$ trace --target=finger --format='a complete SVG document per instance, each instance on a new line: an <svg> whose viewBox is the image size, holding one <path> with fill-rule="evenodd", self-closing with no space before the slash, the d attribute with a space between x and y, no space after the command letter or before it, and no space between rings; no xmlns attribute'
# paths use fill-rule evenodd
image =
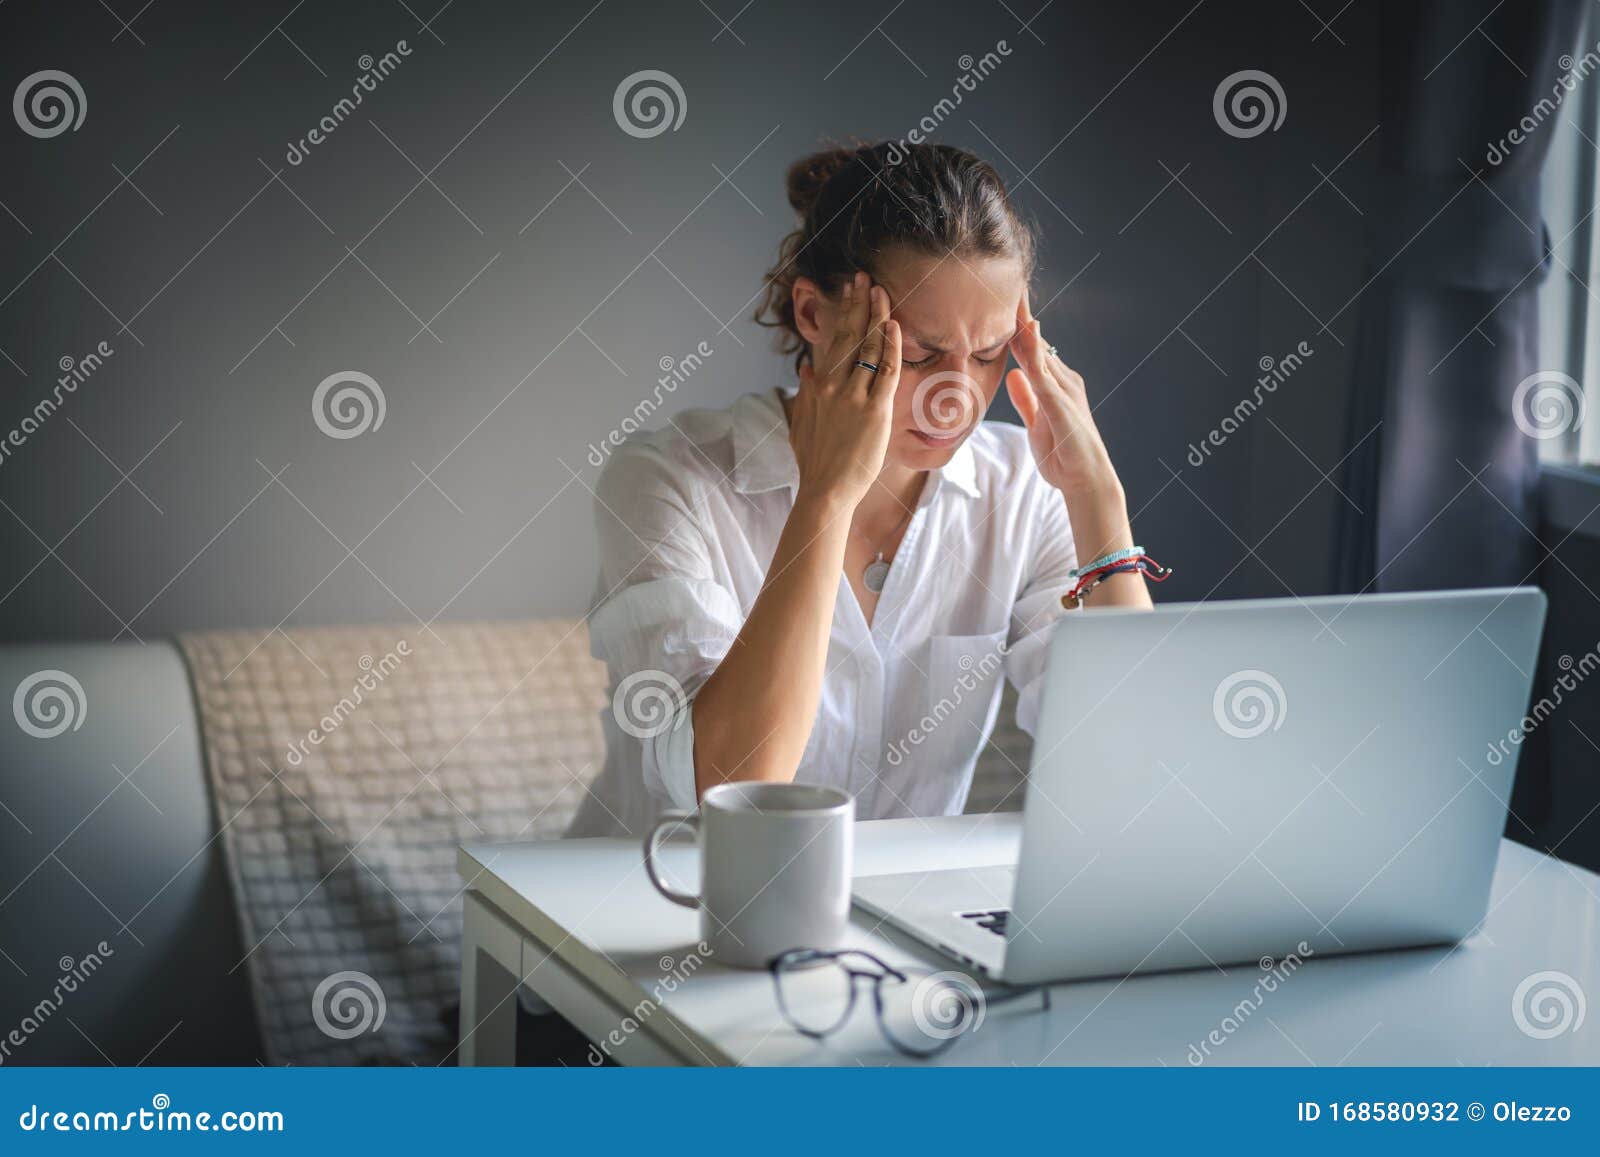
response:
<svg viewBox="0 0 1600 1157"><path fill-rule="evenodd" d="M1044 356L1048 375L1042 387L1032 380L1038 407L1040 424L1050 432L1053 441L1075 437L1083 428L1092 428L1092 418L1082 380L1057 357L1046 350Z"/></svg>
<svg viewBox="0 0 1600 1157"><path fill-rule="evenodd" d="M889 319L889 304L887 292L879 285L870 288L870 312L867 330L860 347L855 356L856 361L849 379L852 389L864 397L870 392L876 372L881 372L881 364L885 343L884 328ZM864 362L879 367L879 371L868 370L858 362Z"/></svg>
<svg viewBox="0 0 1600 1157"><path fill-rule="evenodd" d="M1031 316L1028 290L1025 284L1023 294L1018 304L1016 315L1016 327L1010 345L1010 351L1020 366L1022 360L1021 349L1021 341L1032 319Z"/></svg>
<svg viewBox="0 0 1600 1157"><path fill-rule="evenodd" d="M871 396L872 400L890 408L898 389L902 368L902 335L898 322L891 319L884 323L884 347L881 355L880 370L872 385Z"/></svg>
<svg viewBox="0 0 1600 1157"><path fill-rule="evenodd" d="M1030 342L1037 352L1038 364L1043 376L1034 378L1035 384L1043 387L1047 394L1061 393L1073 397L1086 397L1081 377L1071 370L1043 337L1039 322L1035 319L1029 326L1031 334Z"/></svg>
<svg viewBox="0 0 1600 1157"><path fill-rule="evenodd" d="M842 345L849 345L853 342L858 343L860 338L870 300L868 291L870 284L864 272L858 271L843 280L841 285L839 305L835 315L834 338Z"/></svg>
<svg viewBox="0 0 1600 1157"><path fill-rule="evenodd" d="M1037 395L1040 391L1051 392L1058 388L1055 378L1047 364L1047 353L1037 320L1032 320L1022 326L1013 342L1013 350L1020 366L1027 375L1029 384Z"/></svg>
<svg viewBox="0 0 1600 1157"><path fill-rule="evenodd" d="M830 357L829 376L831 383L842 384L848 381L866 333L869 322L871 304L870 279L864 271L857 271L845 284L841 313Z"/></svg>
<svg viewBox="0 0 1600 1157"><path fill-rule="evenodd" d="M1071 397L1086 400L1086 388L1083 378L1057 355L1046 350L1046 364L1057 384L1064 393Z"/></svg>
<svg viewBox="0 0 1600 1157"><path fill-rule="evenodd" d="M1049 375L1048 384L1059 389L1069 396L1087 400L1084 379L1066 363L1042 335L1039 324L1036 320L1031 325L1033 339L1039 347L1041 364Z"/></svg>
<svg viewBox="0 0 1600 1157"><path fill-rule="evenodd" d="M844 280L840 290L840 298L820 361L819 386L842 380L846 373L846 368L854 358L850 317L855 304L856 288L856 278L852 276Z"/></svg>
<svg viewBox="0 0 1600 1157"><path fill-rule="evenodd" d="M1004 377L1009 398L1026 426L1031 429L1036 423L1038 412L1038 401L1025 372L1020 369L1013 369Z"/></svg>
<svg viewBox="0 0 1600 1157"><path fill-rule="evenodd" d="M851 304L847 314L848 333L852 350L858 350L865 338L870 320L873 302L872 285L871 279L865 271L859 271L854 275Z"/></svg>

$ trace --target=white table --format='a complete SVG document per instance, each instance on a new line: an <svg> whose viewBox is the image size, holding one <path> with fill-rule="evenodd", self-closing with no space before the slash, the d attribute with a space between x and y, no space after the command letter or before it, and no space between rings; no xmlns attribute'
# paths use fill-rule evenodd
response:
<svg viewBox="0 0 1600 1157"><path fill-rule="evenodd" d="M1241 1016L1262 975L1255 965L1059 985L1048 1013L1030 999L990 1008L981 1027L932 1062L905 1060L883 1041L865 1001L841 1032L818 1043L786 1027L775 1006L770 976L700 962L698 916L659 897L641 870L639 845L630 839L594 839L461 847L457 866L466 884L461 1064L510 1064L514 1053L516 983L525 984L621 1063L751 1065L1011 1064L1186 1065L1194 1063L1233 1065L1600 1065L1600 1007L1590 1008L1581 1026L1546 1040L1527 1035L1512 1016L1513 993L1530 974L1556 970L1578 980L1587 1001L1600 1001L1600 877L1510 842L1502 843L1488 914L1481 931L1460 946L1311 959ZM858 823L855 868L863 874L1014 863L1021 817L1011 814ZM955 967L858 910L853 913L853 942L896 964ZM665 870L688 886L695 882L697 852L688 844L665 848ZM1194 1053L1215 1029L1224 1042Z"/></svg>

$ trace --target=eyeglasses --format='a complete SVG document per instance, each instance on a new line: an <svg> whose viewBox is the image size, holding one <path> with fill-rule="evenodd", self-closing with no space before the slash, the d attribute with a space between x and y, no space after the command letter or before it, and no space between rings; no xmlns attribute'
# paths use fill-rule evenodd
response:
<svg viewBox="0 0 1600 1157"><path fill-rule="evenodd" d="M824 951L798 947L773 958L769 964L779 1008L787 1022L803 1035L820 1040L840 1029L853 1014L861 981L870 981L873 1007L883 1038L902 1055L926 1059L946 1051L963 1035L980 1027L990 1006L1038 994L1043 1009L1050 1009L1048 988L1022 988L987 995L973 979L959 972L893 967L871 953L860 950Z"/></svg>

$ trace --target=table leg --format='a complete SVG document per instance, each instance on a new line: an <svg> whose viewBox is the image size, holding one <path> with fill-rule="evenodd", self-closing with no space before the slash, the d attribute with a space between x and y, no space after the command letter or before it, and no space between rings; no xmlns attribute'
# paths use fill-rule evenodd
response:
<svg viewBox="0 0 1600 1157"><path fill-rule="evenodd" d="M515 1064L517 975L520 968L521 937L501 920L474 892L468 892L464 899L460 1028L459 1066L509 1066Z"/></svg>

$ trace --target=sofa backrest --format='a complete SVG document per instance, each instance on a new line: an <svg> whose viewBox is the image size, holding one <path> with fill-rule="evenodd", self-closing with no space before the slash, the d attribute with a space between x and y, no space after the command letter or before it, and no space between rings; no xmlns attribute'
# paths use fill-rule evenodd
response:
<svg viewBox="0 0 1600 1157"><path fill-rule="evenodd" d="M243 953L201 763L201 745L187 673L176 646L166 642L0 646L0 695L8 709L0 718L0 981L0 1062L7 1064L253 1063L260 1055L245 973L228 971Z"/></svg>
<svg viewBox="0 0 1600 1157"><path fill-rule="evenodd" d="M223 843L263 805L295 808L292 796L213 800L204 762L192 674L206 687L213 761L263 759L281 771L296 741L304 759L337 761L357 746L357 731L336 726L314 743L307 738L350 690L408 632L380 627L208 633L186 639L192 670L172 643L0 646L0 691L15 701L0 733L0 970L0 1042L15 1026L25 1041L0 1052L0 1063L253 1063L264 1056L243 960L253 946L244 943ZM589 658L581 620L438 626L441 643L416 649L407 678L416 681L406 719L384 725L394 764L429 771L460 736L445 733L428 705L483 703L483 723L472 732L479 756L502 752L507 791L525 805L521 820L499 838L548 838L562 832L602 754L596 716L605 706L604 670ZM980 760L968 811L1019 808L1029 740L1012 726L1014 701L1009 691L993 741ZM516 711L491 710L507 695L519 697Z"/></svg>

